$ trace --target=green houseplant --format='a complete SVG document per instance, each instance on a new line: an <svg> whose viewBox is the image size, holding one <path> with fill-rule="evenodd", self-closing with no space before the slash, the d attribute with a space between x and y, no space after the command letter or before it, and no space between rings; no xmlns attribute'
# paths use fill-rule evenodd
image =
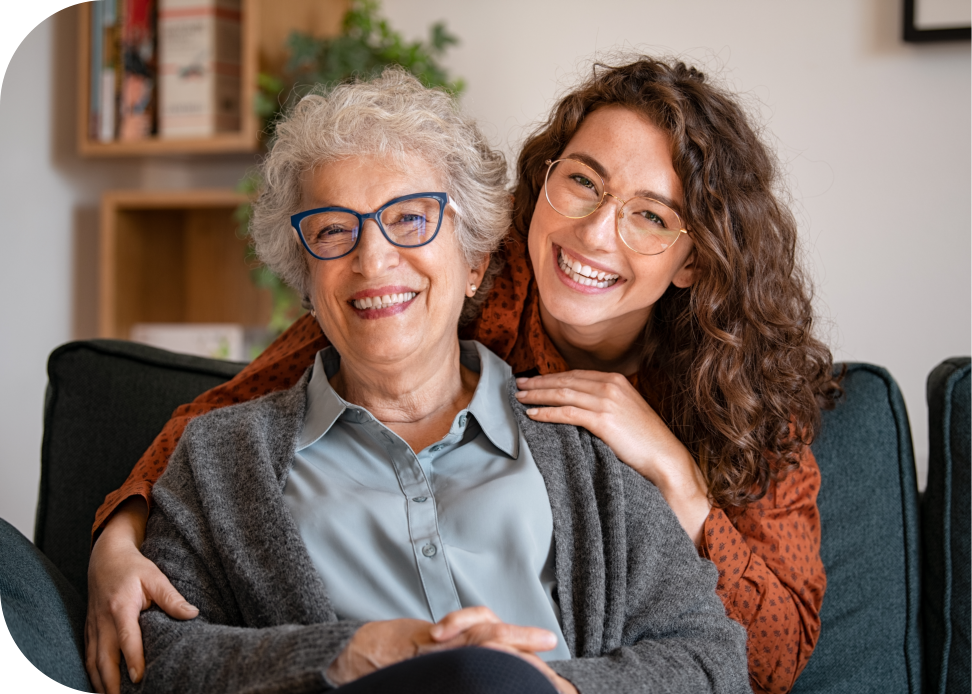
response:
<svg viewBox="0 0 972 694"><path fill-rule="evenodd" d="M378 74L388 65L400 65L430 87L440 87L457 96L464 90L462 79L451 79L439 61L450 46L458 45L458 38L448 32L443 22L432 23L427 41L408 41L380 15L380 3L376 0L354 0L343 18L341 32L335 37L321 38L295 31L286 39L289 58L281 75L261 73L258 78L259 91L255 105L258 115L265 121L264 136L271 139L280 114L317 85L334 85L353 79L367 79ZM257 266L250 273L256 286L269 290L273 298L273 312L268 328L271 339L291 325L303 312L299 297L267 268L258 264L251 245L248 251L248 262ZM252 196L259 192L262 182L257 174L251 173L240 182L237 189ZM250 204L244 204L236 211L241 234L246 235L251 212Z"/></svg>

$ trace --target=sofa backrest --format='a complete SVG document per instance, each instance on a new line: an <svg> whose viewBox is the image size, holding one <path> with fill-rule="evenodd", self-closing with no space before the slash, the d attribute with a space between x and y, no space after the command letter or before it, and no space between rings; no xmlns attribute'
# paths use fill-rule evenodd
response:
<svg viewBox="0 0 972 694"><path fill-rule="evenodd" d="M177 407L194 399L197 395L233 377L244 365L188 356L125 341L93 340L65 344L53 351L48 360L49 385L46 398L41 459L41 478L34 541L78 592L84 602L87 598L87 568L91 527L96 510L107 494L120 486Z"/></svg>
<svg viewBox="0 0 972 694"><path fill-rule="evenodd" d="M970 574L970 487L972 483L972 402L972 383L970 379L970 357L947 359L930 373L927 382L930 450L927 487L921 505L923 563L922 576L922 608L924 643L926 692L939 694L968 691L972 670L970 659L970 620L972 581Z"/></svg>
<svg viewBox="0 0 972 694"><path fill-rule="evenodd" d="M821 517L821 552L828 580L821 616L821 635L814 654L793 690L797 694L832 692L860 692L921 694L921 648L918 619L920 601L917 491L911 437L906 409L899 388L886 369L866 364L849 364L844 384L845 397L835 410L824 412L822 429L812 449L820 467L822 480L818 500Z"/></svg>

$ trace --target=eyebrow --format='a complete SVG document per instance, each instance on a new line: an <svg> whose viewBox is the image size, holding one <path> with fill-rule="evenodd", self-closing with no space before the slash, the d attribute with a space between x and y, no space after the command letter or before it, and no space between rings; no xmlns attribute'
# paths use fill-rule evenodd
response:
<svg viewBox="0 0 972 694"><path fill-rule="evenodd" d="M601 176L602 179L607 179L611 177L603 165L593 157L582 152L574 152L565 156L564 158L573 159L581 162L588 166ZM645 189L637 191L633 197L646 197L651 198L663 203L675 211L681 216L683 213L679 204L667 196L656 191Z"/></svg>

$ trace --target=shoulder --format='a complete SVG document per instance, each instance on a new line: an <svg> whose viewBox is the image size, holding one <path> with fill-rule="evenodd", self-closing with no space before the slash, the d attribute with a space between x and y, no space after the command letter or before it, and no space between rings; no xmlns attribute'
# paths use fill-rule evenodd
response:
<svg viewBox="0 0 972 694"><path fill-rule="evenodd" d="M306 388L310 373L310 369L288 390L276 391L255 399L209 412L196 418L190 422L158 484L164 487L178 483L177 478L191 478L198 484L205 480L212 481L229 477L243 477L248 469L258 474L269 463L279 479L286 477L301 426L306 405Z"/></svg>
<svg viewBox="0 0 972 694"><path fill-rule="evenodd" d="M249 427L270 420L290 419L302 417L306 402L306 389L312 368L308 368L294 385L284 390L274 391L254 399L211 411L192 420L187 426L184 438L197 442L206 440L229 428L236 429Z"/></svg>

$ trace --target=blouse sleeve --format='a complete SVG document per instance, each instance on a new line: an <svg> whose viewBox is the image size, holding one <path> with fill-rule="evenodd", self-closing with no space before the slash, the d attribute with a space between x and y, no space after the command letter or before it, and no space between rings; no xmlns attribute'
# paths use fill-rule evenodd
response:
<svg viewBox="0 0 972 694"><path fill-rule="evenodd" d="M808 661L820 635L820 610L827 581L820 555L820 519L816 502L820 483L820 471L808 446L802 454L799 467L771 485L766 496L731 519L722 510L713 510L705 522L701 552L714 562L719 572L717 590L730 616L747 629L749 671L754 692L772 694L789 692Z"/></svg>
<svg viewBox="0 0 972 694"><path fill-rule="evenodd" d="M254 399L273 391L289 388L294 385L313 362L315 354L329 344L316 321L307 313L285 331L255 360L229 381L203 393L192 402L178 407L168 422L136 464L129 476L119 489L108 494L96 513L92 534L94 538L118 506L129 497L141 496L150 507L152 487L165 469L169 458L190 420L197 416L218 408Z"/></svg>

